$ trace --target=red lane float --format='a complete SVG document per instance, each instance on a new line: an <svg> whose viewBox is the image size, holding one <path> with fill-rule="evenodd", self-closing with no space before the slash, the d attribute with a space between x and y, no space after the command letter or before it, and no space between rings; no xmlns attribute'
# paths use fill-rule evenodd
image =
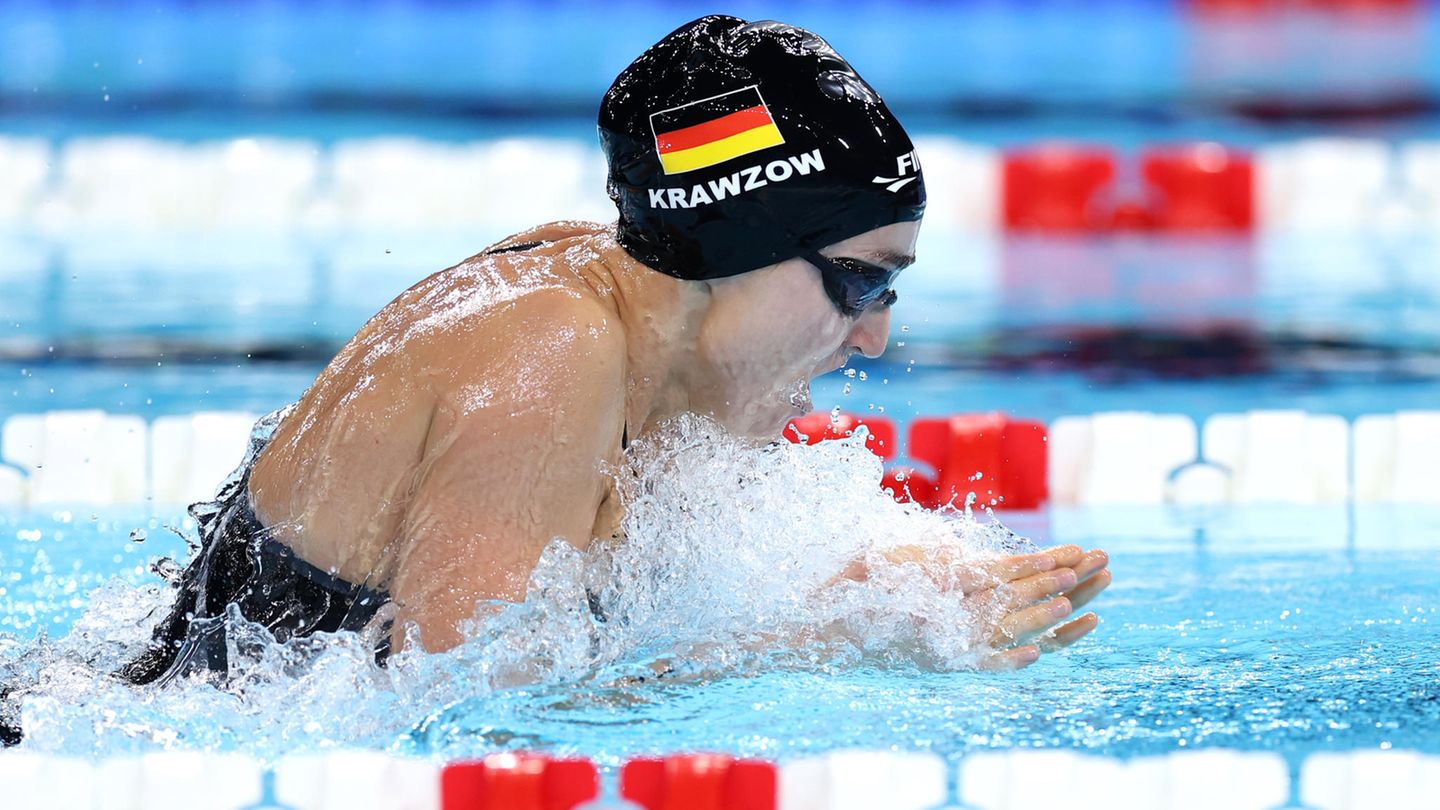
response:
<svg viewBox="0 0 1440 810"><path fill-rule="evenodd" d="M1149 208L1154 228L1167 231L1250 231L1254 224L1254 174L1251 158L1246 154L1212 142L1146 149L1141 158L1141 171L1149 191L1154 195Z"/></svg>
<svg viewBox="0 0 1440 810"><path fill-rule="evenodd" d="M1046 429L1042 422L1015 419L996 413L915 419L909 427L907 454L910 459L923 462L934 471L932 475L905 466L887 470L880 485L899 501L917 503L930 509L949 504L962 508L973 491L978 506L1005 509L1036 509L1047 500ZM895 424L884 418L817 412L791 421L783 433L791 443L815 444L821 441L851 436L862 423L872 432L866 446L888 461L898 455Z"/></svg>
<svg viewBox="0 0 1440 810"><path fill-rule="evenodd" d="M1099 147L1056 143L1034 146L1008 152L1004 158L1002 175L1003 221L1006 229L1013 231L1067 233L1080 233L1105 229L1109 223L1112 204L1108 197L1116 173L1117 161L1113 152Z"/></svg>
<svg viewBox="0 0 1440 810"><path fill-rule="evenodd" d="M790 421L783 432L786 439L793 443L811 445L827 440L851 437L859 426L864 425L869 432L865 446L883 459L891 459L897 454L896 429L891 421L882 417L861 417L843 412L834 418L830 412L814 412Z"/></svg>
<svg viewBox="0 0 1440 810"><path fill-rule="evenodd" d="M652 758L635 758L625 762L621 772L621 796L647 810L775 810L778 802L778 777L775 764L763 761L736 759L730 756L709 754L692 754Z"/></svg>
<svg viewBox="0 0 1440 810"><path fill-rule="evenodd" d="M586 759L557 758L528 754L493 754L482 759L452 763L444 767L441 778L443 810L570 810L599 796L598 769Z"/></svg>
<svg viewBox="0 0 1440 810"><path fill-rule="evenodd" d="M1012 233L1085 234L1156 229L1169 232L1221 231L1246 233L1254 227L1254 172L1250 155L1218 144L1204 142L1149 148L1140 157L1139 173L1144 183L1145 200L1118 199L1114 182L1121 165L1115 153L1100 147L1052 144L1012 151L1005 156L1003 173L1004 225Z"/></svg>
<svg viewBox="0 0 1440 810"><path fill-rule="evenodd" d="M971 492L976 496L975 505L1003 509L1036 509L1047 500L1047 433L1043 422L1012 419L1002 413L957 415L945 418L916 419L910 426L908 453L911 458L926 462L935 470L935 490L932 505L964 506Z"/></svg>

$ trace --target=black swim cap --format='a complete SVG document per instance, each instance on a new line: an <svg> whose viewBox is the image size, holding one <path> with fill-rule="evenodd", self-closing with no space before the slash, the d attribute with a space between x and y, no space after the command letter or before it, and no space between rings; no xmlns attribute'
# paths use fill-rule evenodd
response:
<svg viewBox="0 0 1440 810"><path fill-rule="evenodd" d="M891 223L920 220L925 204L924 184L912 142L878 95L821 37L803 29L772 21L752 22L719 15L702 17L670 33L623 70L604 97L599 116L599 134L609 164L608 193L619 209L618 242L636 259L657 270L684 279L718 279L773 264Z"/></svg>

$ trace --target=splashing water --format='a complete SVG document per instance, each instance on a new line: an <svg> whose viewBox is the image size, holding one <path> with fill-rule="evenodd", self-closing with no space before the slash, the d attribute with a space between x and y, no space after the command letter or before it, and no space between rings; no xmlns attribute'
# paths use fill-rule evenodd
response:
<svg viewBox="0 0 1440 810"><path fill-rule="evenodd" d="M557 538L546 549L531 578L525 602L482 604L467 630L468 642L446 653L424 654L413 644L378 668L369 654L383 615L362 633L325 634L281 643L231 609L228 622L231 669L226 680L197 675L165 686L130 687L107 675L144 647L152 620L166 610L173 594L160 584L135 588L116 579L93 593L85 614L62 639L0 637L0 682L19 685L26 747L78 754L107 754L158 748L243 749L264 757L334 746L393 747L424 730L453 707L527 688L679 683L775 669L826 672L848 667L901 665L950 670L970 666L985 649L975 641L990 617L970 615L959 597L917 563L874 565L864 582L837 576L856 559L876 563L886 550L909 544L962 560L1031 549L999 525L896 503L880 488L881 462L864 448L865 435L811 446L747 443L700 417L682 416L634 442L623 469L614 470L627 510L622 541L598 541L584 552Z"/></svg>

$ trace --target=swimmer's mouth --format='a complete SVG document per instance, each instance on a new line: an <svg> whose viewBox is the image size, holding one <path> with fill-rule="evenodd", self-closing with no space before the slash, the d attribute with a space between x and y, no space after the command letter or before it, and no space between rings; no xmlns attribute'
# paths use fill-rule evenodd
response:
<svg viewBox="0 0 1440 810"><path fill-rule="evenodd" d="M844 368L849 362L854 352L849 352L842 355L831 363L823 367L811 376L817 378L838 370Z"/></svg>

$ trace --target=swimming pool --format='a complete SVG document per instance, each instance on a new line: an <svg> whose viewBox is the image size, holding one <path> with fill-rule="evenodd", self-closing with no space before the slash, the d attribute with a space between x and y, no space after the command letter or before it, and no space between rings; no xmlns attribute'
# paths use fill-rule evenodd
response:
<svg viewBox="0 0 1440 810"><path fill-rule="evenodd" d="M29 750L101 758L168 748L236 751L273 758L342 745L450 760L497 751L533 750L588 757L611 769L635 755L691 750L720 751L790 763L853 748L932 752L953 772L984 751L1047 749L1126 758L1217 748L1282 754L1296 773L1312 754L1373 749L1436 752L1436 565L1433 558L1440 518L1425 506L1068 506L1004 519L1042 542L1071 542L1109 549L1118 581L1098 605L1103 627L1078 647L1012 677L943 671L905 654L826 650L712 657L665 683L616 684L657 652L652 638L605 661L503 688L426 665L395 680L340 656L321 667L330 677L262 678L238 696L201 685L167 696L117 694L94 669L72 669L63 650L101 646L113 660L143 606L155 604L153 559L186 551L167 525L185 529L184 511L163 501L151 507L56 505L6 512L1 555L6 665L45 672L53 682L25 705ZM1217 413L1293 407L1353 419L1368 413L1434 409L1440 386L1426 364L1434 343L1430 242L1370 233L1331 238L1329 251L1310 241L1266 236L1255 245L1151 237L1118 254L1113 238L1031 241L942 232L903 291L890 353L817 382L816 404L907 422L917 416L998 410L1043 420L1137 407L1202 421ZM165 265L113 264L103 285L66 277L63 263L18 306L6 375L8 415L95 407L152 420L204 411L265 412L299 396L336 343L389 294L380 285L352 287L361 296L345 307L324 305L325 262L310 259L315 275L300 286L261 287L256 301L188 298L206 289L206 275L172 275ZM1198 330L1163 333L1174 299L1147 295L1140 272L1166 262L1174 286L1258 254L1261 283L1182 303ZM1110 292L1034 307L990 279L1028 278L994 255L1049 262L1056 248ZM156 283L185 295L159 307L129 291ZM277 722L263 707L296 701L310 709ZM89 608L78 635L55 646L36 637L62 638ZM1238 343L1205 331L1240 323ZM1354 284L1355 267L1376 268L1371 282ZM947 257L971 268L957 277L945 273ZM686 648L698 641L681 633L669 641Z"/></svg>
<svg viewBox="0 0 1440 810"><path fill-rule="evenodd" d="M756 568L728 572L753 590L752 600L704 601L685 589L684 609L653 613L652 635L615 640L607 657L588 658L588 641L558 605L527 606L571 645L535 651L504 633L460 656L377 671L343 643L329 655L257 644L257 674L229 692L198 684L167 694L125 692L102 676L140 636L141 615L161 603L149 565L161 554L183 555L184 512L166 499L129 505L51 504L4 512L0 662L47 685L26 700L27 750L100 759L165 749L241 752L269 759L342 747L449 761L502 750L585 756L614 771L633 756L705 749L784 762L858 748L924 752L943 758L954 795L965 795L960 773L986 751L1077 751L1124 759L1213 749L1282 755L1296 796L1301 769L1325 753L1391 749L1437 754L1436 542L1440 518L1429 505L1326 503L1315 505L1066 505L1002 518L1036 541L1106 547L1118 580L1096 606L1104 622L1095 636L1023 673L999 677L938 666L912 621L919 604L862 598L843 619L862 623L870 647L747 646L737 627L785 595ZM1434 373L1437 249L1421 235L1359 231L1322 237L1268 233L1244 240L1161 236L1027 237L940 230L903 286L890 353L816 382L815 403L907 423L918 416L998 410L1046 421L1138 407L1203 423L1216 414L1292 408L1354 420L1367 414L1433 410L1440 401L1440 376ZM48 263L12 300L5 415L97 408L148 421L219 411L264 412L298 397L342 338L399 286L405 273L372 262L406 243L383 239L366 244L373 275L335 272L346 254L329 242L313 246L298 282L282 262L247 266L253 280L276 279L237 301L229 264L199 272L181 262L120 258L97 273L64 238L30 237ZM789 561L779 537L805 537L810 552L854 538L794 517L874 503L850 478L829 498L777 500L739 493L713 517L716 531L747 513L774 517L743 528L742 539ZM1104 290L1067 299L1034 297L1036 274L1060 258L1076 288ZM667 681L633 682L643 665L680 649L694 658ZM433 266L467 251L468 237L424 245ZM1204 295L1185 297L1219 267L1248 269ZM679 583L709 596L694 560L675 559ZM512 647L543 662L531 679L496 673L517 663ZM838 469L820 464L811 485L773 484L781 493L807 489ZM283 242L260 241L236 256L282 252ZM306 711L275 718L272 705L306 705ZM673 512L656 525L676 529Z"/></svg>
<svg viewBox="0 0 1440 810"><path fill-rule="evenodd" d="M339 681L309 697L334 713L286 721L245 712L225 728L204 715L146 725L138 706L129 718L111 706L46 703L30 710L32 744L41 750L81 755L112 754L177 745L278 754L344 744L456 758L499 750L535 750L588 756L612 765L631 755L690 750L721 751L786 760L836 749L898 746L952 757L997 748L1061 748L1130 758L1205 746L1282 753L1297 760L1312 752L1394 747L1440 754L1440 635L1434 627L1440 603L1434 536L1440 517L1434 513L1390 547L1321 546L1302 536L1305 510L1292 510L1279 540L1241 514L1215 515L1230 530L1217 541L1200 520L1191 538L1077 537L1062 527L1051 530L1110 550L1117 582L1097 607L1104 622L1093 638L1020 674L929 673L910 665L883 666L880 661L751 662L665 683L616 686L599 679L497 690L459 687L444 705L357 724L342 706L355 685ZM116 575L129 584L154 583L147 564L157 552L183 553L183 545L163 528L184 522L181 514L94 517L82 511L8 516L0 556L6 599L0 625L13 646L43 633L57 637L72 629L94 589ZM218 692L190 707L229 702ZM143 545L129 540L135 531L150 535Z"/></svg>
<svg viewBox="0 0 1440 810"><path fill-rule="evenodd" d="M1080 647L1015 676L925 672L913 662L758 660L718 667L669 683L616 687L601 677L539 687L449 692L444 700L358 729L297 720L298 728L267 729L174 717L125 718L113 705L54 702L40 709L33 744L44 750L94 755L176 744L280 753L339 742L451 757L499 749L534 749L583 754L614 764L630 754L677 750L719 750L784 759L840 748L899 745L955 757L990 747L1061 747L1129 757L1206 746L1283 752L1290 756L1382 746L1435 751L1435 671L1440 642L1430 623L1440 600L1433 555L1440 515L1424 506L1252 507L1060 507L1011 520L1042 542L1072 542L1109 549L1118 580L1099 605L1103 628ZM0 566L7 573L0 631L10 634L11 656L42 632L61 637L90 603L86 593L116 575L131 586L156 582L147 565L159 554L184 554L184 543L165 527L185 527L185 514L174 506L99 507L75 505L7 512ZM1129 400L1138 387L1155 403L1188 402L1183 414L1242 407L1293 396L1286 379L1126 383L1097 395L1082 378L1031 377L1007 390L999 374L872 365L866 380L839 374L816 389L816 401L854 409L860 397L891 403L888 414L935 413L950 403L1026 402L1065 413ZM315 367L281 368L270 374L191 366L161 372L74 368L60 364L35 371L40 404L70 396L98 405L110 394L149 402L155 413L176 413L205 379L206 407L267 406L296 395ZM1353 383L1309 388L1317 409L1343 413L1386 390L1389 405L1424 404L1429 388L1407 383L1388 389ZM984 392L967 401L962 381Z"/></svg>
<svg viewBox="0 0 1440 810"><path fill-rule="evenodd" d="M1440 151L1428 43L1438 19L1424 4L1390 18L1320 18L1285 10L1277 39L1238 19L1187 17L1168 2L910 7L910 17L821 3L798 11L850 53L918 130L933 198L916 265L903 276L889 352L816 382L815 405L909 424L921 416L1002 411L1047 425L1052 504L998 519L1038 543L1105 547L1117 579L1097 604L1101 628L1074 648L1009 676L967 670L966 618L916 579L807 599L820 563L906 532L992 548L1012 542L988 522L907 512L878 492L879 464L857 447L734 449L721 440L668 448L701 461L648 507L615 625L600 628L574 610L578 586L614 574L615 558L552 550L529 603L511 608L452 656L402 657L379 670L353 638L285 646L239 631L241 674L230 684L131 691L105 677L144 637L145 616L165 604L152 563L186 553L184 500L218 480L236 424L297 398L344 338L406 285L521 227L560 215L607 218L588 102L665 14L591 37L611 9L389 3L355 16L283 2L235 19L223 3L153 13L41 4L0 11L0 158L12 179L0 193L0 420L107 464L99 490L92 460L11 458L0 478L0 679L26 683L24 760L0 753L0 781L37 785L33 806L74 808L53 786L96 784L94 806L166 806L153 785L187 785L217 806L357 807L402 783L428 802L439 772L406 767L521 750L594 760L613 799L624 763L642 755L714 751L782 763L784 808L1048 807L1060 785L1083 785L1076 807L1377 806L1440 772L1440 557L1434 412L1440 411ZM1057 135L1086 143L1059 163L1104 151L1114 178L1078 207L1091 226L1077 231L1010 222L1005 176L1015 151ZM1192 180L1225 166L1257 171L1252 223L1196 233L1173 227L1146 164L1158 143L1205 141L1184 167ZM130 430L122 452L94 450L106 424ZM473 48L473 27L491 32L495 48ZM891 761L854 750L934 757ZM1396 413L1418 414L1402 440ZM51 429L23 414L60 414ZM1108 457L1086 442L1113 439Z"/></svg>
<svg viewBox="0 0 1440 810"><path fill-rule="evenodd" d="M717 566L693 547L659 560L665 594L682 594L612 656L595 659L563 599L538 600L519 618L529 629L438 662L394 661L388 674L352 641L319 656L316 649L275 650L258 643L250 674L223 690L199 683L139 695L103 679L157 600L148 567L155 554L182 554L185 544L167 528L186 526L178 509L56 508L7 515L0 546L0 657L10 674L41 675L46 685L25 703L26 750L120 767L196 771L199 762L125 758L166 749L247 754L290 774L281 797L311 795L335 780L372 786L362 801L421 801L433 790L417 772L408 783L388 764L326 752L381 749L400 761L459 761L506 751L582 757L600 764L606 796L616 797L620 765L637 757L709 750L781 763L783 808L820 786L848 792L852 801L813 807L927 807L947 793L977 807L1031 807L1045 794L1016 788L1037 773L1099 791L1128 790L1135 806L1224 798L1235 806L1273 807L1280 796L1305 796L1311 807L1333 804L1348 789L1360 804L1384 793L1417 789L1423 771L1396 771L1389 761L1325 759L1358 751L1440 753L1439 510L1422 507L1352 508L1337 528L1334 509L1261 507L1056 509L1017 517L1015 525L1040 537L1106 547L1117 582L1096 605L1103 623L1092 638L1011 675L936 670L933 656L915 654L925 637L911 623L943 615L923 599L866 596L858 612L841 613L860 626L869 648L776 644L747 649L745 626L772 626L772 603L796 589L786 565ZM843 508L845 489L818 492L807 504L837 514L818 527L798 511L789 519L750 520L736 529L738 546L753 545L763 531L799 538L800 554L833 542L840 525L865 535L875 524ZM784 491L795 480L763 477L706 518L760 510L771 487ZM506 686L495 681L496 663L514 664L523 650L529 674ZM210 760L209 768L240 767L218 796L244 796L243 763ZM675 675L639 681L656 656L680 662ZM933 755L927 760L856 759L853 750ZM1174 759L1187 752L1240 753L1241 760ZM1217 768L1241 781L1206 782ZM304 705L302 712L275 714L274 705ZM1094 771L1111 761L1138 771ZM1107 760L1055 760L1073 753Z"/></svg>

